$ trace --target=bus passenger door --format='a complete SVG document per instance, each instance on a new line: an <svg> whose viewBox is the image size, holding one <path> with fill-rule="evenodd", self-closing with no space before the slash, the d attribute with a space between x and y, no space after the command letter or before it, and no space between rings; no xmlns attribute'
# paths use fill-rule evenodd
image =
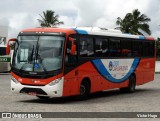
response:
<svg viewBox="0 0 160 121"><path fill-rule="evenodd" d="M77 61L78 59L77 52L76 39L73 37L69 37L67 43L65 58L64 71L64 89L63 94L64 96L73 95L77 95L78 93L78 76Z"/></svg>

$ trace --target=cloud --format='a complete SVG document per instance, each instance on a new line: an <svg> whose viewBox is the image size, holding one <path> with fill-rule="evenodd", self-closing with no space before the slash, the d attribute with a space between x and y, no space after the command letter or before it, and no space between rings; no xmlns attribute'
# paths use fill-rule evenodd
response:
<svg viewBox="0 0 160 121"><path fill-rule="evenodd" d="M160 19L160 17L156 15L160 15L160 5L159 7L160 1L158 0L154 0L154 2L151 0L100 0L102 1L96 0L88 0L84 2L83 0L78 0L73 2L78 9L78 16L76 20L76 25L79 26L93 26L109 28L114 28L116 27L116 23L117 17L125 18L123 17L127 14L126 13L132 12L135 9L139 9L139 11L143 14L145 14L153 21L149 22L150 28L153 34L151 34L155 37L159 36L160 34L158 34L159 30L156 28L158 27L156 23L155 25L155 22L159 24L158 22ZM155 13L157 14L152 14Z"/></svg>
<svg viewBox="0 0 160 121"><path fill-rule="evenodd" d="M59 26L62 27L71 27L75 26L75 21L73 17L64 16L60 16L60 20L64 22L65 24Z"/></svg>
<svg viewBox="0 0 160 121"><path fill-rule="evenodd" d="M160 31L158 27L160 24L159 19L160 21L160 5L159 7L160 1L158 0L145 0L66 0L31 0L4 0L6 1L1 1L0 8L0 14L1 16L0 21L0 25L3 24L1 25L9 26L9 37L16 37L20 30L28 28L40 26L37 20L39 18L40 18L39 14L42 14L43 11L48 10L54 10L60 17L58 18L66 24L60 26L63 26L61 27L72 26L93 26L109 28L115 28L116 26L115 22L116 22L117 17L119 17L123 18L126 14L126 13L134 11L132 10L134 9L138 9L143 13L150 17L152 21L149 23L151 30L153 34L152 35L156 37L159 36Z"/></svg>
<svg viewBox="0 0 160 121"><path fill-rule="evenodd" d="M151 22L149 23L150 27L150 28L152 31L152 36L156 37L160 37L160 25L159 27L160 23L160 15L159 17L160 13L160 8L159 4L160 6L160 1L159 0L155 0L154 2L151 0L150 1L149 7L146 11L146 15L150 17L151 18Z"/></svg>
<svg viewBox="0 0 160 121"><path fill-rule="evenodd" d="M78 11L77 15L78 14L75 24L76 23L77 26L93 26L96 21L104 15L104 4L100 4L102 3L98 0L86 0L88 1L80 0L75 0L77 1L73 1L74 5L77 7Z"/></svg>
<svg viewBox="0 0 160 121"><path fill-rule="evenodd" d="M40 18L39 14L42 14L43 11L49 10L53 10L58 14L60 15L60 19L62 18L64 22L65 24L66 22L66 26L68 25L72 26L71 22L72 23L74 23L73 19L74 20L76 16L76 11L71 1L72 0L68 0L67 2L64 0L59 1L55 0L47 0L47 2L44 0L5 0L6 1L2 1L0 5L0 13L1 17L0 21L0 25L7 26L9 27L9 38L16 37L19 32L20 31L27 28L39 27L40 26L37 20L39 18ZM65 6L64 4L65 2Z"/></svg>
<svg viewBox="0 0 160 121"><path fill-rule="evenodd" d="M0 21L0 25L3 26L5 25L6 27L9 23L9 20L6 18L1 18Z"/></svg>

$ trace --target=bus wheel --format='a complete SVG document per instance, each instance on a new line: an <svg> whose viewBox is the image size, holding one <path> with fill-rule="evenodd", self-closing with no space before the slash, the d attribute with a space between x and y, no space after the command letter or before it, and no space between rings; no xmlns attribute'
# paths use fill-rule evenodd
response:
<svg viewBox="0 0 160 121"><path fill-rule="evenodd" d="M122 92L133 93L135 91L136 83L136 79L134 75L131 75L129 79L129 83L128 87L120 88L121 93Z"/></svg>
<svg viewBox="0 0 160 121"><path fill-rule="evenodd" d="M41 99L45 100L50 98L47 96L36 96L40 99Z"/></svg>
<svg viewBox="0 0 160 121"><path fill-rule="evenodd" d="M79 99L86 99L90 93L90 86L89 82L85 80L84 82L83 80L80 86L80 92Z"/></svg>
<svg viewBox="0 0 160 121"><path fill-rule="evenodd" d="M131 75L129 79L129 83L128 90L129 93L133 93L135 91L136 83L136 79L134 75Z"/></svg>

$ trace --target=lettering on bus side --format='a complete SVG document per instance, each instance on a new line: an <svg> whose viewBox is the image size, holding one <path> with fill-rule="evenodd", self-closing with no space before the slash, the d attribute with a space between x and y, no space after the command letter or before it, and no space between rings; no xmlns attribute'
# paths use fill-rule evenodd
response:
<svg viewBox="0 0 160 121"><path fill-rule="evenodd" d="M109 70L112 71L124 71L128 70L128 66L124 66L119 64L119 61L110 61L109 64Z"/></svg>
<svg viewBox="0 0 160 121"><path fill-rule="evenodd" d="M2 57L0 57L0 62L10 62L10 58Z"/></svg>

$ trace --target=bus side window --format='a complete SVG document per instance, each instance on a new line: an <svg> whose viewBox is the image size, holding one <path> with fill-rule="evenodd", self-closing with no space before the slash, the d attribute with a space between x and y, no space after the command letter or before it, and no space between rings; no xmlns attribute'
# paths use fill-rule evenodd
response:
<svg viewBox="0 0 160 121"><path fill-rule="evenodd" d="M108 40L106 39L97 38L95 43L96 45L95 44L96 50L95 49L96 54L96 57L108 57Z"/></svg>
<svg viewBox="0 0 160 121"><path fill-rule="evenodd" d="M110 53L110 57L117 57L121 56L121 49L120 44L120 40L116 39L110 39L110 47L109 45L110 49L109 51Z"/></svg>
<svg viewBox="0 0 160 121"><path fill-rule="evenodd" d="M132 41L130 40L121 40L121 44L122 54L121 53L122 57L131 57L132 55Z"/></svg>
<svg viewBox="0 0 160 121"><path fill-rule="evenodd" d="M0 45L5 45L6 43L6 37L0 37Z"/></svg>
<svg viewBox="0 0 160 121"><path fill-rule="evenodd" d="M155 45L154 41L150 41L152 42L148 42L150 43L149 46L150 54L148 54L152 57L154 57L154 52L155 54L154 49L155 51Z"/></svg>
<svg viewBox="0 0 160 121"><path fill-rule="evenodd" d="M142 42L140 41L133 41L132 46L133 47L132 50L132 56L135 57L141 57L142 55Z"/></svg>
<svg viewBox="0 0 160 121"><path fill-rule="evenodd" d="M143 44L143 56L146 57L153 57L154 55L154 42L150 41L144 41Z"/></svg>
<svg viewBox="0 0 160 121"><path fill-rule="evenodd" d="M92 38L82 37L80 39L80 56L83 57L90 57L94 56L94 52L93 43L93 39Z"/></svg>

